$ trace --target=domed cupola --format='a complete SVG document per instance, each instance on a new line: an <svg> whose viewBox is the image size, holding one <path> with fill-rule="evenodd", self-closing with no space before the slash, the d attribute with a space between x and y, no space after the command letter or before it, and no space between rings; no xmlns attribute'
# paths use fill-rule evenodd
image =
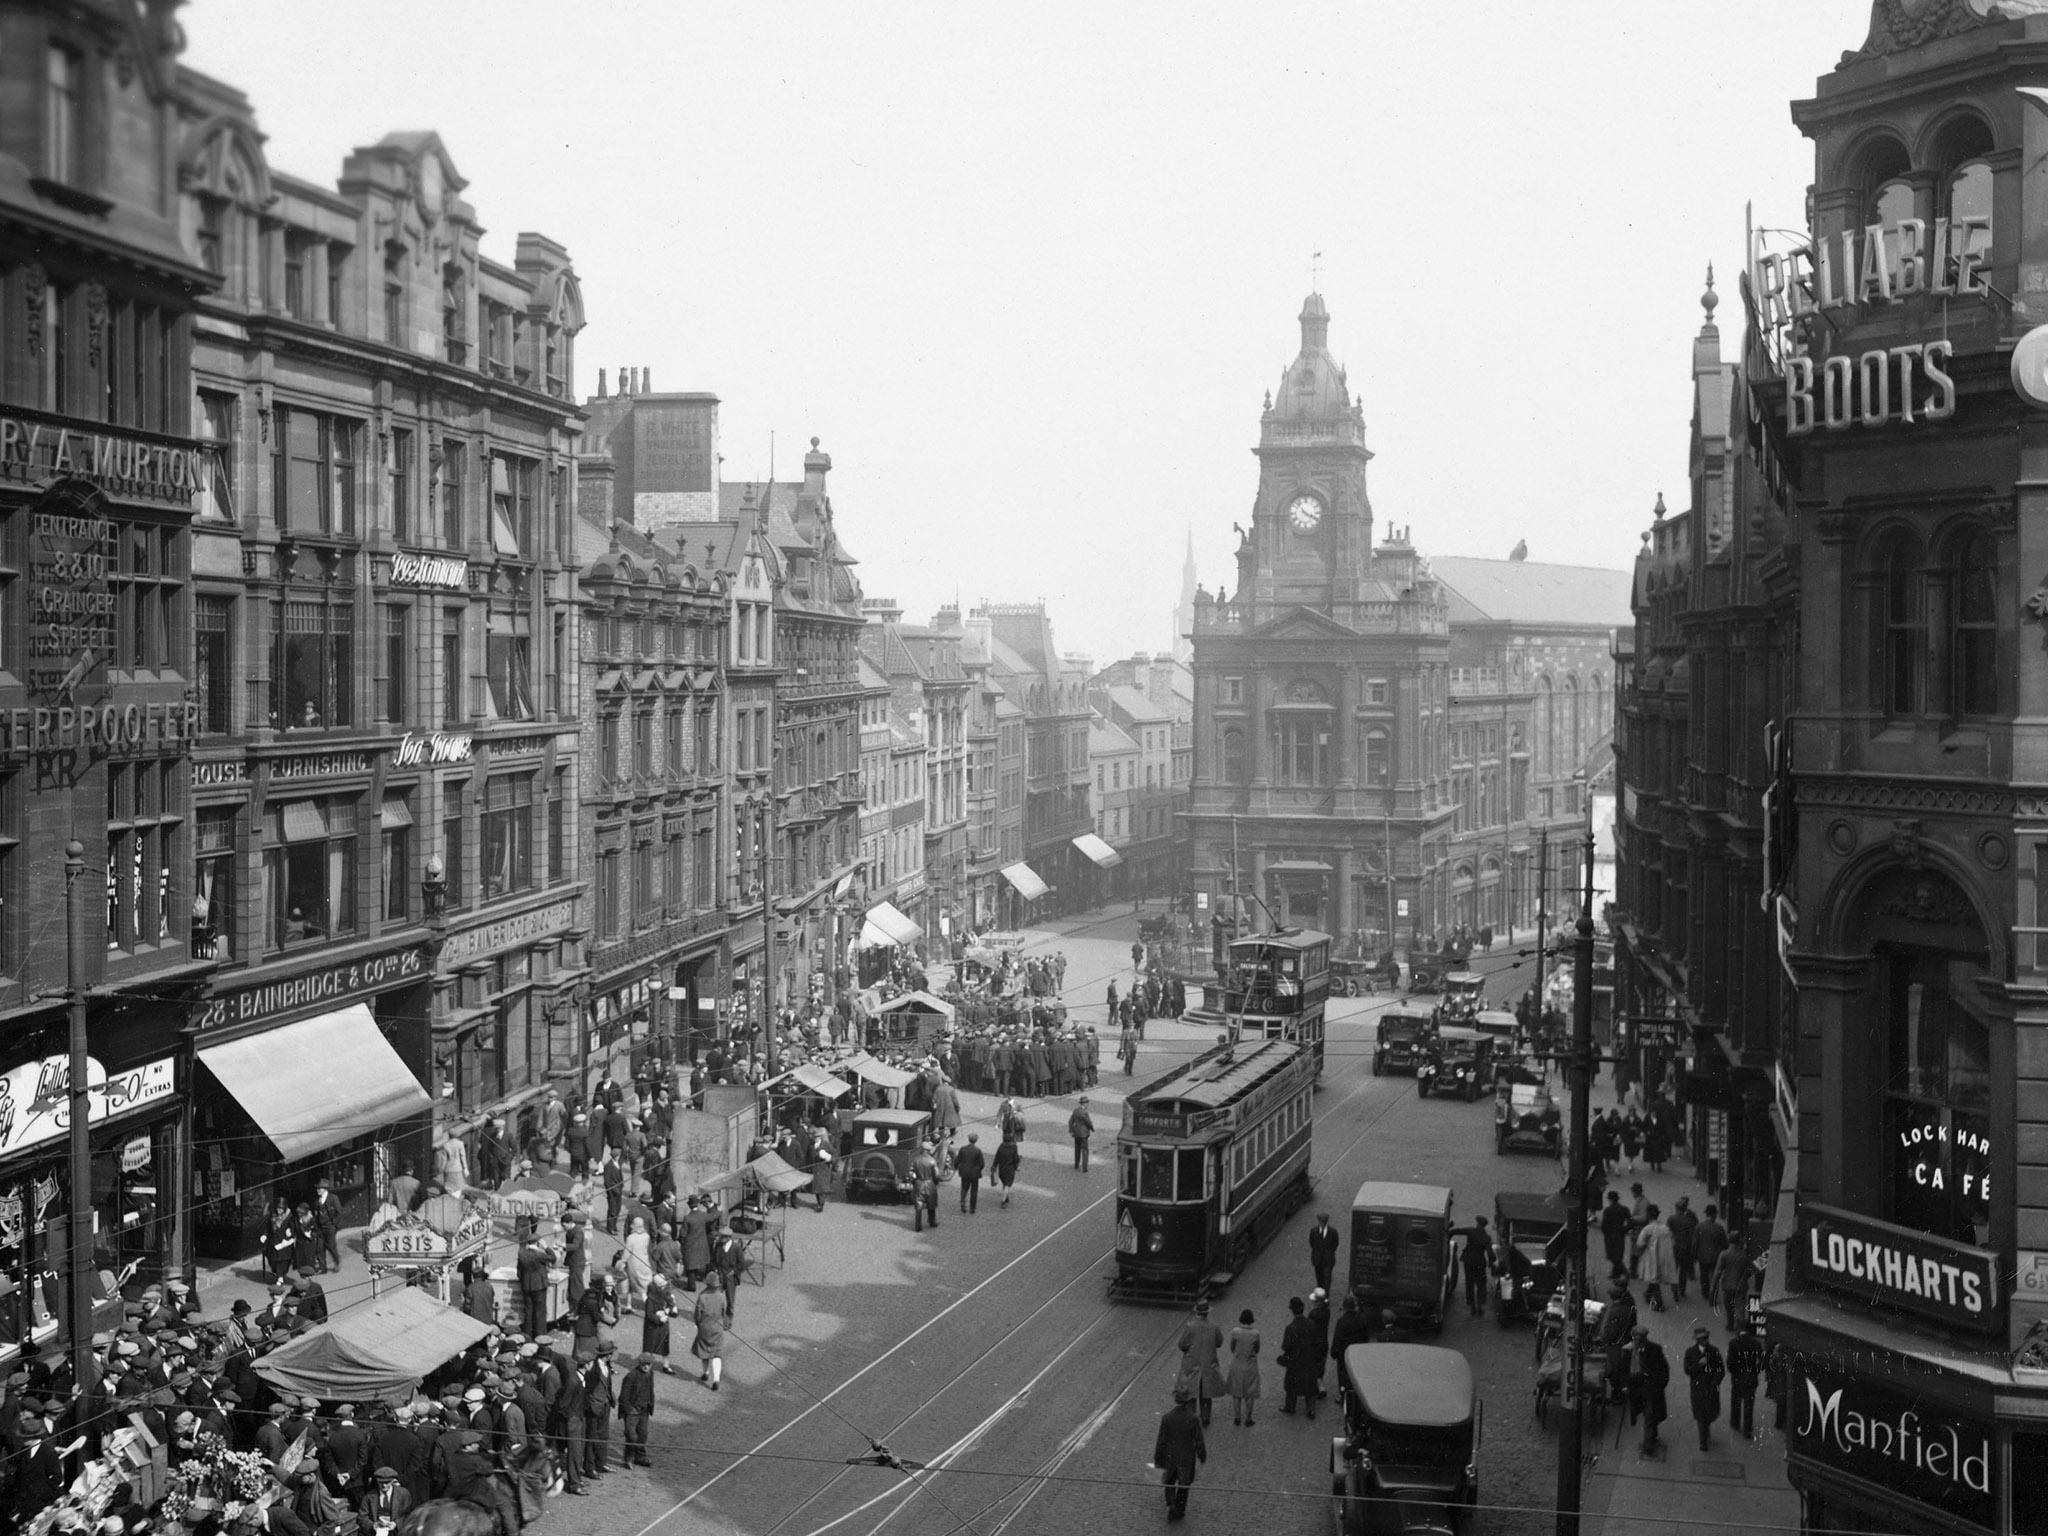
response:
<svg viewBox="0 0 2048 1536"><path fill-rule="evenodd" d="M1327 344L1330 315L1321 294L1310 293L1299 316L1302 334L1301 351L1286 371L1272 405L1272 416L1283 421L1329 420L1351 414L1352 407L1345 374L1330 355Z"/></svg>

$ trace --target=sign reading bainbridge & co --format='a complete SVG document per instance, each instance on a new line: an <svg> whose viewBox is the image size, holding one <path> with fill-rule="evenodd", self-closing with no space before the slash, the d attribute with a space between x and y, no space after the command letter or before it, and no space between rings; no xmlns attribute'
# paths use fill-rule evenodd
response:
<svg viewBox="0 0 2048 1536"><path fill-rule="evenodd" d="M1866 1378L1841 1373L1806 1358L1794 1372L1789 1409L1790 1449L1796 1455L1988 1529L1997 1528L1998 1461L1992 1424L1919 1396L1892 1390Z"/></svg>
<svg viewBox="0 0 2048 1536"><path fill-rule="evenodd" d="M427 967L418 946L412 945L313 971L222 993L207 1001L199 1023L202 1030L247 1026L318 1006L337 1007L392 985L425 976Z"/></svg>
<svg viewBox="0 0 2048 1536"><path fill-rule="evenodd" d="M1931 1318L1948 1326L1981 1333L1995 1333L2004 1326L1996 1254L1818 1204L1804 1204L1800 1210L1796 1257L1811 1284Z"/></svg>

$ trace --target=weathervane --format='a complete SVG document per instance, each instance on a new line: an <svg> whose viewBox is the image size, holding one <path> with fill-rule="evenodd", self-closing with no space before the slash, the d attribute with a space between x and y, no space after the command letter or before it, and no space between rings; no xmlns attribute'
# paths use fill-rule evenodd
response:
<svg viewBox="0 0 2048 1536"><path fill-rule="evenodd" d="M1311 292L1320 292L1319 272L1322 255L1321 251L1316 251L1312 253L1311 266Z"/></svg>

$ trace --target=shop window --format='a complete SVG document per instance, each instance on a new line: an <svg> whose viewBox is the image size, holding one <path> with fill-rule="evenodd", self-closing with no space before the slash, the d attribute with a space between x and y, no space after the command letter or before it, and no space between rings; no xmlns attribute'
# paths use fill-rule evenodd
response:
<svg viewBox="0 0 2048 1536"><path fill-rule="evenodd" d="M442 855L444 864L445 900L451 911L466 904L464 853L465 848L464 827L467 794L465 785L451 783L443 789Z"/></svg>
<svg viewBox="0 0 2048 1536"><path fill-rule="evenodd" d="M462 614L458 611L443 615L441 641L441 718L445 725L458 725L464 718L462 699L463 659Z"/></svg>
<svg viewBox="0 0 2048 1536"><path fill-rule="evenodd" d="M401 793L384 796L380 809L382 847L381 872L384 897L383 916L386 921L401 922L410 918L410 907L413 831L415 824L409 797Z"/></svg>
<svg viewBox="0 0 2048 1536"><path fill-rule="evenodd" d="M1988 1234L1991 1155L1989 1029L1978 998L1983 966L1974 960L1924 952L1883 952L1886 989L1886 1062L1883 1139L1886 1150L1886 1217L1899 1224L1961 1242L1983 1245Z"/></svg>
<svg viewBox="0 0 2048 1536"><path fill-rule="evenodd" d="M198 392L197 436L203 441L202 480L195 503L195 521L233 523L237 518L236 472L237 464L237 427L241 408L238 395L202 390Z"/></svg>
<svg viewBox="0 0 2048 1536"><path fill-rule="evenodd" d="M533 887L532 848L534 778L533 774L493 776L486 784L482 826L484 899L488 900Z"/></svg>
<svg viewBox="0 0 2048 1536"><path fill-rule="evenodd" d="M488 693L492 708L492 718L526 720L534 717L530 684L530 641L527 636L493 632L487 637Z"/></svg>
<svg viewBox="0 0 2048 1536"><path fill-rule="evenodd" d="M225 596L202 593L195 600L195 686L202 734L219 735L231 733L235 679L233 635L234 599Z"/></svg>
<svg viewBox="0 0 2048 1536"><path fill-rule="evenodd" d="M352 723L353 613L345 590L339 594L325 594L317 600L295 599L279 603L269 723L283 729L325 729Z"/></svg>
<svg viewBox="0 0 2048 1536"><path fill-rule="evenodd" d="M317 943L356 932L356 854L357 806L351 798L332 797L285 802L269 810L264 865L272 948L283 949Z"/></svg>
<svg viewBox="0 0 2048 1536"><path fill-rule="evenodd" d="M235 912L236 854L238 807L202 807L195 814L195 883L191 914L190 944L193 957L228 963L232 960L231 945Z"/></svg>
<svg viewBox="0 0 2048 1536"><path fill-rule="evenodd" d="M360 424L346 419L299 408L278 407L276 414L275 497L279 527L291 532L344 537L355 532L356 469Z"/></svg>
<svg viewBox="0 0 2048 1536"><path fill-rule="evenodd" d="M1952 575L1950 664L1953 713L1959 716L1988 716L1997 711L1996 628L1998 570L1995 541L1989 532L1980 528L1969 531L1956 543L1951 561Z"/></svg>
<svg viewBox="0 0 2048 1536"><path fill-rule="evenodd" d="M473 1113L502 1096L505 1057L502 1020L494 1018L469 1031L461 1037L458 1053L457 1092L459 1113Z"/></svg>

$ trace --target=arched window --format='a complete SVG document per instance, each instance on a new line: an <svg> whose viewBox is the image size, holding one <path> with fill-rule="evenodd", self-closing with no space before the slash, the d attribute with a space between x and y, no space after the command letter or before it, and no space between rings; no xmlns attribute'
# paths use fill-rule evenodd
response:
<svg viewBox="0 0 2048 1536"><path fill-rule="evenodd" d="M1968 1243L1982 1243L1987 1235L1990 1128L1989 1026L1983 1011L1980 960L1914 949L1880 949L1886 990L1886 1059L1883 1140L1887 1155L1885 1217L1903 1226Z"/></svg>
<svg viewBox="0 0 2048 1536"><path fill-rule="evenodd" d="M1391 772L1390 741L1386 730L1372 729L1365 734L1364 745L1365 783L1370 786L1391 787Z"/></svg>
<svg viewBox="0 0 2048 1536"><path fill-rule="evenodd" d="M1243 730L1233 727L1222 732L1221 749L1222 781L1229 784L1239 784L1245 781L1245 738Z"/></svg>
<svg viewBox="0 0 2048 1536"><path fill-rule="evenodd" d="M1989 124L1973 113L1964 110L1949 118L1935 134L1928 152L1928 161L1937 174L1935 215L1948 218L1952 223L1951 257L1983 257L1989 250L1992 238L1993 176L1986 157L1996 148ZM1952 260L1950 278L1956 276Z"/></svg>
<svg viewBox="0 0 2048 1536"><path fill-rule="evenodd" d="M1953 712L1959 716L1982 716L1997 712L1996 623L1997 558L1994 538L1988 531L1977 527L1955 542L1951 563L1951 695Z"/></svg>
<svg viewBox="0 0 2048 1536"><path fill-rule="evenodd" d="M1896 532L1881 545L1877 564L1879 580L1878 606L1881 667L1878 704L1885 714L1896 717L1916 714L1922 707L1924 680L1922 663L1925 647L1924 585L1919 545L1909 533Z"/></svg>

